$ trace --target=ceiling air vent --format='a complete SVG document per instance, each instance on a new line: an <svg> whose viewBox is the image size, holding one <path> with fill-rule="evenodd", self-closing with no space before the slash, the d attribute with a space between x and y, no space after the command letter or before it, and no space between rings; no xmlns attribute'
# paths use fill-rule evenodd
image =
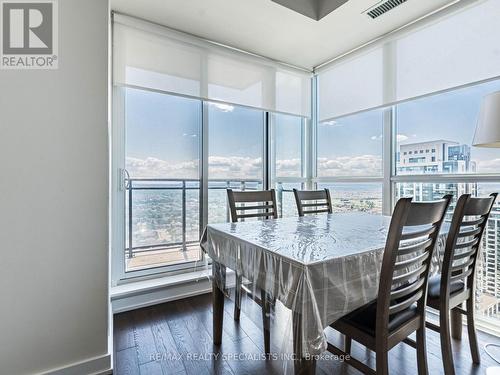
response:
<svg viewBox="0 0 500 375"><path fill-rule="evenodd" d="M372 19L374 19L386 13L396 7L407 1L408 0L388 0L384 1L380 4L375 6L371 9L366 12Z"/></svg>

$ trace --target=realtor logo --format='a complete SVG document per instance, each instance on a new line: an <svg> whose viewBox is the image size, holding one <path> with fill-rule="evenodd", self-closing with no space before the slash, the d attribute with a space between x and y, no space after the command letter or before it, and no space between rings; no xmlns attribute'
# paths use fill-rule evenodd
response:
<svg viewBox="0 0 500 375"><path fill-rule="evenodd" d="M57 0L33 0L29 1L11 0L0 0L1 26L0 68L5 69L57 69L58 65L57 24Z"/></svg>

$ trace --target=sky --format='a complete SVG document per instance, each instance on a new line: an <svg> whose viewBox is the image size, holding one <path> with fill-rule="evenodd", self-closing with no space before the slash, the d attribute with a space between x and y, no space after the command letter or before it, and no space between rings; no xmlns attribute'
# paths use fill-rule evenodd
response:
<svg viewBox="0 0 500 375"><path fill-rule="evenodd" d="M397 124L396 128L398 144L407 144L442 139L472 145L475 128L482 98L489 93L500 90L500 80L487 83L463 89L407 102L397 106ZM318 165L320 175L327 176L356 175L361 176L370 176L381 174L382 160L382 141L383 109L375 110L346 117L335 121L320 124L318 130ZM471 147L471 159L477 162L477 171L481 173L500 173L500 149L490 149Z"/></svg>
<svg viewBox="0 0 500 375"><path fill-rule="evenodd" d="M199 149L201 122L201 102L196 100L131 89L127 89L126 100L126 143L127 167L133 177L198 178ZM471 145L482 97L491 92L500 90L500 81L494 81L480 85L412 101L397 106L397 130L398 145L440 139ZM209 173L211 178L260 178L262 173L263 130L264 116L262 111L223 104L210 104L208 113L209 125ZM382 142L383 110L379 109L320 124L318 128L318 170L320 176L379 176L382 170ZM278 175L284 177L300 177L300 154L301 120L295 116L275 115L276 129L276 154ZM477 161L477 170L481 173L500 173L500 149L488 149L472 147L472 160Z"/></svg>

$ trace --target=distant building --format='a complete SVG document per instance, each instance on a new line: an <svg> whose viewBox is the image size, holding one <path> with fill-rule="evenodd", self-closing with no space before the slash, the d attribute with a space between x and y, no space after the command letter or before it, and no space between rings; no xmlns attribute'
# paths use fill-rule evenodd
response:
<svg viewBox="0 0 500 375"><path fill-rule="evenodd" d="M396 166L398 174L425 174L430 173L434 174L447 173L460 173L475 172L476 168L475 162L471 161L470 152L470 146L451 141L441 140L434 140L436 141L423 142L401 145L398 153Z"/></svg>

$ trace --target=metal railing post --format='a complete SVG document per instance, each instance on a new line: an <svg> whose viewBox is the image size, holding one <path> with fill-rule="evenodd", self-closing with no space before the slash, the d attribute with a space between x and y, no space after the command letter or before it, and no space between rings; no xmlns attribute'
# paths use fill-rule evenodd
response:
<svg viewBox="0 0 500 375"><path fill-rule="evenodd" d="M230 214L229 203L227 197L227 193L226 196L226 200L225 198L226 204L226 221L229 222L230 220ZM229 180L227 181L226 182L226 188L229 189L231 184L231 181Z"/></svg>
<svg viewBox="0 0 500 375"><path fill-rule="evenodd" d="M132 230L133 226L132 221L133 216L132 209L132 205L133 199L132 194L133 188L133 184L131 180L129 180L128 189L129 193L128 200L129 211L128 216L128 246L128 257L130 260L133 256L133 246L132 241L133 235Z"/></svg>
<svg viewBox="0 0 500 375"><path fill-rule="evenodd" d="M182 182L182 250L186 252L186 226L187 228L186 221L187 212L186 205L186 182L184 179Z"/></svg>

